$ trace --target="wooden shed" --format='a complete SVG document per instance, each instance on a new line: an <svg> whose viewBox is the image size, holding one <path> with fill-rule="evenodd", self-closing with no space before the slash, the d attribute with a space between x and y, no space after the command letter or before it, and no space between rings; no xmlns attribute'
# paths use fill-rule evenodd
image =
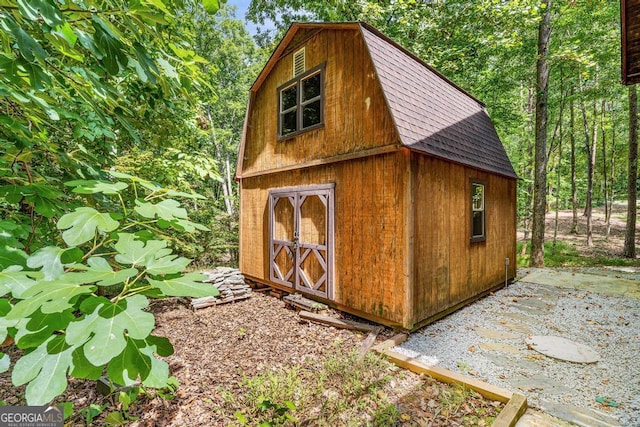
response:
<svg viewBox="0 0 640 427"><path fill-rule="evenodd" d="M240 271L250 279L292 292L298 292L344 311L384 324L411 330L432 321L504 284L516 271L516 175L483 104L376 29L364 23L296 23L291 26L251 88L236 174L240 184Z"/></svg>

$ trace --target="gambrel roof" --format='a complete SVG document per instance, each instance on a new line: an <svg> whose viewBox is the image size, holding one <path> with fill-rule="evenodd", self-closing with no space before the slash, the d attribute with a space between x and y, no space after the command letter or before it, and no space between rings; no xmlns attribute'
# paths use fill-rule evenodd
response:
<svg viewBox="0 0 640 427"><path fill-rule="evenodd" d="M518 178L483 103L466 92L407 50L371 26L365 23L293 23L252 87L254 93L258 89L279 57L287 51L287 46L295 37L298 31L342 29L353 29L361 32L402 144L409 149L511 178Z"/></svg>

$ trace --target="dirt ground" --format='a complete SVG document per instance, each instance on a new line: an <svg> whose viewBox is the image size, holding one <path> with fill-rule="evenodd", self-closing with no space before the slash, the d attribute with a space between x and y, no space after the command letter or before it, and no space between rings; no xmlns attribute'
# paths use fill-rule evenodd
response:
<svg viewBox="0 0 640 427"><path fill-rule="evenodd" d="M157 328L154 334L170 338L176 353L165 359L180 385L173 398L163 398L154 393L138 398L127 411L127 415L139 419L125 424L135 426L188 426L257 425L259 421L251 410L258 403L249 401L248 379L261 375L289 370L301 378L313 376L315 372L327 372L323 368L331 359L349 363L348 355L359 349L366 336L361 333L316 324L301 320L295 310L285 307L284 301L255 291L250 299L193 311L186 299L173 298L154 302L150 308L157 318ZM372 363L377 371L362 378L359 391L324 381L328 390L306 390L321 400L319 409L300 409L293 413L298 421L287 425L426 425L439 426L462 425L481 425L496 416L504 405L486 400L476 393L455 388L398 368L380 358ZM107 425L106 413L123 407L113 397L105 398L97 394L94 381L71 380L69 388L55 403L73 401L75 414L68 425L86 425L86 409L90 405L109 404L95 419L92 425ZM25 405L21 397L24 387L16 388L11 385L9 374L0 374L0 399L11 405ZM395 334L391 329L384 329L377 338L379 343ZM391 418L379 418L386 410L383 405L393 405ZM238 410L248 416L246 422L241 422L235 414ZM342 377L337 373L339 381L350 382L349 374ZM341 316L338 312L330 310L325 314ZM325 407L331 399L335 407ZM9 349L13 360L17 354Z"/></svg>
<svg viewBox="0 0 640 427"><path fill-rule="evenodd" d="M586 218L583 214L584 208L577 209L577 234L572 234L571 229L573 221L573 214L571 210L562 210L558 212L558 229L557 240L573 246L582 256L594 258L602 257L606 258L621 257L624 245L626 225L626 203L617 202L612 205L612 212L610 220L609 234L607 236L607 225L605 219L605 207L593 207L593 237L594 247L587 246L587 229ZM556 211L551 211L546 214L545 229L545 242L552 242L554 236ZM640 222L636 223L636 247L640 250ZM518 229L518 238L521 242L524 235L523 230Z"/></svg>

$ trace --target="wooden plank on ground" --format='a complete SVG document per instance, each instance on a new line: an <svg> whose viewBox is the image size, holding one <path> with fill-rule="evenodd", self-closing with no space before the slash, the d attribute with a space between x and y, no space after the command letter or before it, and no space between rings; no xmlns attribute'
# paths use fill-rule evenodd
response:
<svg viewBox="0 0 640 427"><path fill-rule="evenodd" d="M308 310L315 311L324 310L328 308L327 304L320 303L306 298L299 294L291 294L284 297L283 299L286 303L303 310Z"/></svg>
<svg viewBox="0 0 640 427"><path fill-rule="evenodd" d="M376 338L380 332L384 329L382 326L379 326L369 333L367 337L362 343L360 349L360 354L361 358L363 358L365 354L369 351L375 341Z"/></svg>
<svg viewBox="0 0 640 427"><path fill-rule="evenodd" d="M461 374L437 366L433 366L411 357L389 350L382 352L387 358L397 365L416 373L421 373L429 375L435 379L448 383L452 383L459 384L476 391L487 398L505 403L509 402L514 394L510 391Z"/></svg>
<svg viewBox="0 0 640 427"><path fill-rule="evenodd" d="M322 324L339 328L345 329L358 330L366 332L370 332L374 330L377 326L362 323L343 319L339 319L328 316L313 313L305 311L301 311L299 314L300 318Z"/></svg>
<svg viewBox="0 0 640 427"><path fill-rule="evenodd" d="M517 422L527 409L527 399L523 394L514 393L512 397L495 420L493 424L494 427L514 427Z"/></svg>
<svg viewBox="0 0 640 427"><path fill-rule="evenodd" d="M381 343L373 347L373 350L383 354L387 350L399 345L406 341L408 338L408 334L400 333Z"/></svg>
<svg viewBox="0 0 640 427"><path fill-rule="evenodd" d="M437 380L448 383L459 384L476 391L488 399L496 400L507 404L506 405L494 422L493 426L498 427L511 427L515 426L517 422L527 409L527 401L525 396L484 382L440 367L430 365L411 357L389 350L409 339L407 334L397 334L391 338L373 347L373 350L385 356L392 362L398 366L419 374L427 374Z"/></svg>

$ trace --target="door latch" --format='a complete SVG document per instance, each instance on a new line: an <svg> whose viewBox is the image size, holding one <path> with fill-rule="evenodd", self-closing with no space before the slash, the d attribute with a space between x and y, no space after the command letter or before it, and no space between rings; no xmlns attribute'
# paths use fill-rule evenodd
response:
<svg viewBox="0 0 640 427"><path fill-rule="evenodd" d="M293 244L294 250L297 250L298 248L299 237L299 233L296 229L294 232L293 240Z"/></svg>

